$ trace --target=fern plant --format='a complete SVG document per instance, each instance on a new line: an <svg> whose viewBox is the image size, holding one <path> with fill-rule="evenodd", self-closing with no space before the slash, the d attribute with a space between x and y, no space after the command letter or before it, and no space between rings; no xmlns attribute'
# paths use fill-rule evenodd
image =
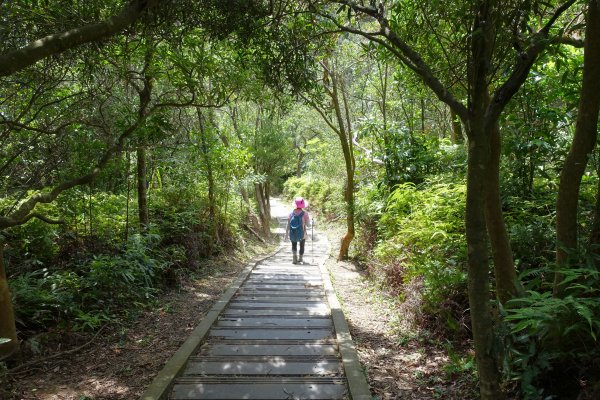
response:
<svg viewBox="0 0 600 400"><path fill-rule="evenodd" d="M572 268L541 268L527 272L526 278L529 282L529 287L524 296L509 301L504 313L510 332L506 341L507 354L505 367L509 378L520 384L522 395L527 399L538 399L547 391L543 386L552 386L545 383L555 370L577 369L582 376L588 373L592 360L600 357L598 338L600 334L600 274L594 262L590 261ZM551 284L545 279L554 277L556 272L563 276L560 293L553 294Z"/></svg>

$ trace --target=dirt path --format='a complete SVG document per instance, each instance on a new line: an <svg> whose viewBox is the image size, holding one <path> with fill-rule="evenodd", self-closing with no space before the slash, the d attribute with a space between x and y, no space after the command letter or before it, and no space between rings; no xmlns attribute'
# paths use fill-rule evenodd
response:
<svg viewBox="0 0 600 400"><path fill-rule="evenodd" d="M364 273L351 263L337 261L332 256L326 264L331 275L334 288L342 305L361 362L365 368L373 397L384 400L393 399L419 400L436 399L455 399L465 400L478 398L472 379L465 378L455 370L459 365L453 367L447 353L441 344L425 343L417 337L411 338L399 333L399 326L402 322L397 300L390 295L383 293L369 282ZM333 229L327 229L332 247L331 255L335 255L339 249L339 241L344 232Z"/></svg>
<svg viewBox="0 0 600 400"><path fill-rule="evenodd" d="M47 355L76 347L88 341L93 335L72 334L68 335L50 333L48 342L42 342L40 360L0 385L0 400L122 400L137 399L166 361L183 342L216 300L234 279L245 264L241 260L225 259L211 262L204 277L191 281L183 281L181 287L162 296L154 309L145 312L133 323L107 329L88 346L76 353L46 361L41 360ZM477 398L472 381L464 379L465 374L448 367L451 363L441 344L427 344L417 338L410 339L398 334L399 311L394 299L372 286L354 265L329 258L326 264L331 274L334 287L346 315L361 361L365 368L374 398L383 400L394 399L458 399L465 400ZM342 232L330 227L319 229L327 231L332 247L331 254L336 254ZM291 207L274 198L272 213L274 217L287 215ZM309 247L306 256L310 258Z"/></svg>
<svg viewBox="0 0 600 400"><path fill-rule="evenodd" d="M46 356L74 348L88 341L93 335L73 334L47 335L50 340L41 344L42 355L36 357L39 361L16 374L9 376L9 380L0 384L0 399L5 400L123 400L138 399L145 388L171 356L179 347L221 294L238 275L245 264L244 260L224 258L206 263L204 277L181 282L181 286L165 294L158 300L155 308L142 313L135 322L105 329L92 343L76 353L43 361Z"/></svg>

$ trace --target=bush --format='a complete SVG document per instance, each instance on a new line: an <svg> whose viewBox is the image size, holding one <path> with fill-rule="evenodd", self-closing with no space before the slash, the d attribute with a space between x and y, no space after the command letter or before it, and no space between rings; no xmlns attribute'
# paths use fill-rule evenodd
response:
<svg viewBox="0 0 600 400"><path fill-rule="evenodd" d="M289 199L299 196L306 198L309 202L311 210L315 211L327 219L330 220L342 217L346 215L342 186L330 183L326 180L314 178L309 176L303 176L301 177L291 177L284 183L283 196Z"/></svg>
<svg viewBox="0 0 600 400"><path fill-rule="evenodd" d="M80 330L96 328L115 317L121 311L147 303L157 292L156 288L163 278L163 274L170 264L164 260L161 254L153 252L151 248L157 237L134 235L130 240L122 253L115 255L102 255L96 256L73 270L51 271L44 269L23 274L10 280L10 286L13 294L17 321L23 330L46 329L56 325L65 326Z"/></svg>
<svg viewBox="0 0 600 400"><path fill-rule="evenodd" d="M555 247L555 219L554 212L548 209L547 204L553 203L555 199L542 198L531 200L513 197L508 197L505 206L505 219L509 232L516 265L523 271L546 266L554 257Z"/></svg>
<svg viewBox="0 0 600 400"><path fill-rule="evenodd" d="M468 307L466 299L466 254L464 228L465 184L448 183L441 180L434 182L427 182L419 186L409 183L400 185L389 195L386 206L378 224L378 242L373 251L374 259L371 263L371 273L384 277L384 282L401 292L416 282L421 289L422 303L422 311L439 327L456 330L464 325L464 314Z"/></svg>
<svg viewBox="0 0 600 400"><path fill-rule="evenodd" d="M519 383L522 396L526 399L551 398L564 398L565 394L579 391L580 382L596 383L600 382L600 348L597 343L600 336L600 273L595 264L595 259L575 267L558 269L546 267L529 271L524 280L528 282L528 289L524 296L509 301L505 314L508 332L506 339L506 373L510 379ZM563 277L560 291L556 296L552 291L554 272L559 272Z"/></svg>
<svg viewBox="0 0 600 400"><path fill-rule="evenodd" d="M188 265L195 269L198 259L217 254L234 247L241 235L240 226L243 214L232 207L214 207L215 218L209 218L209 212L208 199L206 195L206 189L199 185L191 185L186 188L165 188L156 191L151 206L151 212L154 220L160 221L156 228L161 236L166 238L165 245L175 245L184 247Z"/></svg>
<svg viewBox="0 0 600 400"><path fill-rule="evenodd" d="M7 270L11 270L14 265L18 265L21 271L33 271L50 262L60 252L60 247L58 243L60 234L63 229L60 225L55 225L44 222L37 219L32 219L26 223L9 229L1 233L10 244L5 253L7 260ZM56 217L58 213L57 207L53 204L44 204L36 208L36 211L52 217ZM11 207L17 199L6 197L0 200L0 208L6 209Z"/></svg>
<svg viewBox="0 0 600 400"><path fill-rule="evenodd" d="M383 192L374 184L367 184L359 190L356 196L356 213L355 215L358 228L356 234L354 247L359 261L365 262L376 246L378 239L378 223L384 213L387 195Z"/></svg>

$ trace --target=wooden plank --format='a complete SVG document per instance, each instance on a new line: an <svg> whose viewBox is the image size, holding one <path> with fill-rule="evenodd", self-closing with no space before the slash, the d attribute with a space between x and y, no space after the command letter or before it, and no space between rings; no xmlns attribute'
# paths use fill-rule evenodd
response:
<svg viewBox="0 0 600 400"><path fill-rule="evenodd" d="M280 339L285 340L318 340L332 337L333 333L332 329L313 328L315 329L280 329L276 328L268 329L256 329L240 328L238 329L212 328L209 334L212 337L216 337L230 339L270 340Z"/></svg>
<svg viewBox="0 0 600 400"><path fill-rule="evenodd" d="M208 399L213 400L246 399L251 400L278 400L301 399L314 400L337 399L343 399L346 392L345 384L322 383L250 383L246 384L240 383L222 383L218 384L204 383L183 383L175 386L170 398L174 400Z"/></svg>
<svg viewBox="0 0 600 400"><path fill-rule="evenodd" d="M312 284L308 282L307 283L295 284L286 284L282 285L272 284L251 284L245 285L245 289L264 290L291 290L300 291L308 289L322 288L322 284Z"/></svg>
<svg viewBox="0 0 600 400"><path fill-rule="evenodd" d="M323 282L322 279L276 279L278 280L272 279L266 279L252 278L247 280L246 285L258 285L262 284L269 285L307 285L305 284L314 285L322 285Z"/></svg>
<svg viewBox="0 0 600 400"><path fill-rule="evenodd" d="M314 302L270 302L254 301L250 302L240 301L232 301L230 304L231 308L242 309L260 309L267 308L275 310L281 309L300 310L304 310L309 311L327 309L329 308L327 303L318 301Z"/></svg>
<svg viewBox="0 0 600 400"><path fill-rule="evenodd" d="M271 355L276 356L312 355L314 356L337 355L337 347L333 344L274 344L278 342L266 344L247 343L239 344L228 344L224 342L219 342L207 346L201 349L201 355L226 356L238 355L257 356L267 356Z"/></svg>
<svg viewBox="0 0 600 400"><path fill-rule="evenodd" d="M236 316L236 317L241 316L296 316L305 317L326 316L330 316L330 310L326 309L310 310L311 311L303 310L297 310L281 309L277 310L263 309L237 309L231 308L224 311L223 315L227 317Z"/></svg>
<svg viewBox="0 0 600 400"><path fill-rule="evenodd" d="M289 361L282 357L272 357L268 359L253 361L242 361L238 360L224 361L190 360L184 374L189 375L276 375L280 376L291 375L328 375L340 373L341 361L335 360L321 360Z"/></svg>
<svg viewBox="0 0 600 400"><path fill-rule="evenodd" d="M282 294L278 295L264 294L254 294L252 295L239 295L235 297L235 301L245 301L249 302L253 301L272 302L288 302L292 303L299 302L319 302L323 303L327 301L326 297L322 295L304 295L293 296Z"/></svg>
<svg viewBox="0 0 600 400"><path fill-rule="evenodd" d="M262 295L285 296L285 295L292 296L324 296L325 293L323 289L314 288L310 289L305 288L298 290L288 290L266 289L262 289L262 290L254 288L254 289L243 288L237 291L237 295Z"/></svg>
<svg viewBox="0 0 600 400"><path fill-rule="evenodd" d="M318 318L276 318L268 317L264 318L232 317L223 317L217 322L217 327L266 327L264 328L273 327L304 327L308 328L315 327L331 327L332 323L330 319Z"/></svg>

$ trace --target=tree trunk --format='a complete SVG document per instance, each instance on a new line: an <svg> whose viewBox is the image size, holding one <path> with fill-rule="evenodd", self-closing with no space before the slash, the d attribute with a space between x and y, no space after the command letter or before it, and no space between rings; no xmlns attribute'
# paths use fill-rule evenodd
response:
<svg viewBox="0 0 600 400"><path fill-rule="evenodd" d="M93 237L93 185L93 181L92 181L89 186L88 210L89 214L89 234L90 238Z"/></svg>
<svg viewBox="0 0 600 400"><path fill-rule="evenodd" d="M487 400L503 399L500 387L501 377L493 342L494 335L493 324L489 306L489 268L485 210L490 148L489 139L480 127L478 132L470 132L469 139L466 210L466 235L468 250L468 293L477 366L480 379L480 390L481 398Z"/></svg>
<svg viewBox="0 0 600 400"><path fill-rule="evenodd" d="M268 203L265 197L265 189L263 183L255 183L255 195L257 202L258 206L259 216L263 233L266 237L270 235L270 216L269 218L270 211L268 208Z"/></svg>
<svg viewBox="0 0 600 400"><path fill-rule="evenodd" d="M250 222L252 228L256 230L262 229L262 225L258 218L254 212L251 206L249 197L248 192L245 187L241 187L240 190L243 202L246 208L246 217Z"/></svg>
<svg viewBox="0 0 600 400"><path fill-rule="evenodd" d="M127 165L126 170L127 171L126 176L127 185L126 204L126 218L125 225L124 240L127 244L129 233L129 209L131 193L130 169L131 161L131 156L129 151L127 151L126 160Z"/></svg>
<svg viewBox="0 0 600 400"><path fill-rule="evenodd" d="M344 260L348 258L349 249L351 242L355 236L354 211L355 207L354 198L354 168L352 167L346 161L346 166L347 180L344 195L347 208L347 214L346 218L347 226L347 232L342 239L338 256L338 260Z"/></svg>
<svg viewBox="0 0 600 400"><path fill-rule="evenodd" d="M587 20L584 49L584 58L583 75L578 113L574 138L560 175L560 181L556 208L557 222L556 220L557 247L556 260L558 265L563 267L569 265L569 254L577 249L577 223L578 203L581 180L587 164L589 155L593 150L596 141L598 117L600 102L600 91L596 85L600 80L600 7L596 0L588 0ZM560 291L559 284L563 278L557 273L554 290L555 294Z"/></svg>
<svg viewBox="0 0 600 400"><path fill-rule="evenodd" d="M499 173L501 150L501 144L499 124L496 121L490 134L490 154L486 181L487 189L485 213L487 231L489 235L493 255L497 297L503 305L517 294L519 290L516 271L509 237L503 217L499 180Z"/></svg>
<svg viewBox="0 0 600 400"><path fill-rule="evenodd" d="M270 225L271 215L270 196L271 192L270 183L268 180L264 185L264 189L265 209L265 213Z"/></svg>
<svg viewBox="0 0 600 400"><path fill-rule="evenodd" d="M140 227L140 232L146 232L149 222L149 218L147 196L147 178L146 155L146 149L140 146L137 150L137 168L138 212Z"/></svg>
<svg viewBox="0 0 600 400"><path fill-rule="evenodd" d="M589 244L588 244L590 253L600 256L600 159L597 166L596 171L598 178L596 193L596 199L594 211L594 216L592 224L590 231ZM596 261L597 264L600 264L600 261Z"/></svg>
<svg viewBox="0 0 600 400"><path fill-rule="evenodd" d="M424 99L425 98L421 97L420 102L420 106L421 110L420 111L421 127L421 131L424 135L425 133L425 106Z"/></svg>
<svg viewBox="0 0 600 400"><path fill-rule="evenodd" d="M346 170L346 184L344 197L346 202L347 212L346 220L347 224L347 232L342 239L338 256L338 260L344 260L348 258L350 244L355 235L354 216L355 212L354 189L354 184L355 162L353 150L352 126L349 105L347 99L343 80L338 82L337 74L332 74L332 101L337 119L339 128L338 133L343 151ZM343 112L339 99L341 93Z"/></svg>
<svg viewBox="0 0 600 400"><path fill-rule="evenodd" d="M0 339L10 339L9 343L0 344L0 361L3 359L8 357L18 350L19 345L18 344L12 300L8 285L4 262L3 248L4 244L0 242Z"/></svg>
<svg viewBox="0 0 600 400"><path fill-rule="evenodd" d="M206 175L208 188L208 206L209 216L210 234L213 240L218 240L218 225L216 219L216 206L215 185L213 169L209 143L209 137L210 131L206 129L204 118L201 110L198 106L196 109L200 128L200 144L202 157L203 157L206 169ZM209 255L213 252L211 241L209 241Z"/></svg>
<svg viewBox="0 0 600 400"><path fill-rule="evenodd" d="M455 144L459 144L463 142L463 138L462 127L460 119L456 113L451 109L450 108L452 127L452 142Z"/></svg>
<svg viewBox="0 0 600 400"><path fill-rule="evenodd" d="M298 148L298 154L296 164L296 177L299 178L301 177L302 173L302 163L304 159L304 154L301 148L300 147L296 147Z"/></svg>

